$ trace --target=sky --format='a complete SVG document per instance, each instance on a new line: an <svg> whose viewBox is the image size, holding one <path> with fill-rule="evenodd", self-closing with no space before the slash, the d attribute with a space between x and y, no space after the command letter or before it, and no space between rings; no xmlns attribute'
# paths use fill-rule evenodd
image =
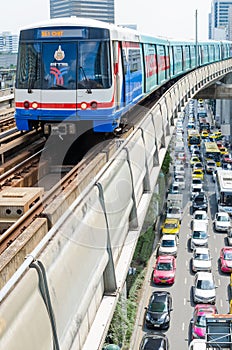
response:
<svg viewBox="0 0 232 350"><path fill-rule="evenodd" d="M211 8L211 0L115 0L115 19L117 24L136 24L139 31L145 34L153 34L151 35L179 39L195 39L196 27L196 11L197 9L198 37L199 40L206 40L208 37L208 14ZM0 32L9 31L13 34L19 34L20 28L41 21L49 19L50 13L49 4L49 0L6 0L1 3L0 20Z"/></svg>

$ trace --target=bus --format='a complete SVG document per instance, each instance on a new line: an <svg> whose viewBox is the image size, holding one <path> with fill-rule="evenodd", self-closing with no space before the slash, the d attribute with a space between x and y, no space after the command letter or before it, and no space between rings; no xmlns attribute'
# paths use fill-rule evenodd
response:
<svg viewBox="0 0 232 350"><path fill-rule="evenodd" d="M230 170L218 169L217 172L215 180L216 188L216 198L218 207L218 211L221 211L226 212L230 215L232 215L232 170Z"/></svg>
<svg viewBox="0 0 232 350"><path fill-rule="evenodd" d="M210 160L214 160L217 166L220 167L221 165L221 154L219 149L216 143L217 142L211 141L213 142L204 142L203 151L205 161Z"/></svg>
<svg viewBox="0 0 232 350"><path fill-rule="evenodd" d="M188 132L188 146L190 147L192 145L196 145L200 147L201 143L201 137L199 131L195 129L189 129Z"/></svg>

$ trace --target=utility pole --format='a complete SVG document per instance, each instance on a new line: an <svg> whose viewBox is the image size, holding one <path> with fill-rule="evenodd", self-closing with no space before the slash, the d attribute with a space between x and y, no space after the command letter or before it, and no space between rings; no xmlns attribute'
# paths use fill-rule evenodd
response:
<svg viewBox="0 0 232 350"><path fill-rule="evenodd" d="M196 66L198 67L199 62L198 61L198 11L196 8L195 15L195 44L196 50L195 48L196 52Z"/></svg>

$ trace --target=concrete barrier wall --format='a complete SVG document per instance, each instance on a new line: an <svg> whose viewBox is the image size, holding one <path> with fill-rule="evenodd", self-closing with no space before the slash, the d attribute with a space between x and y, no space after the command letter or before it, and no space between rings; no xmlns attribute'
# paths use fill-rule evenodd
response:
<svg viewBox="0 0 232 350"><path fill-rule="evenodd" d="M85 349L90 350L100 349L116 303L117 296L123 286L137 240L141 231L142 225L173 130L174 118L184 107L188 99L200 89L199 79L205 79L208 73L204 68L199 74L194 72L187 78L190 83L182 81L168 91L153 109L146 116L143 121L89 185L74 201L56 223L0 292L0 348L10 350L22 350L63 349L72 350ZM47 276L52 306L54 315L54 324L50 319L43 300L39 292L37 270L30 267L32 262L43 270L42 277ZM100 318L104 323L104 328L98 321L94 329L99 313L103 310L102 306L108 299L106 314ZM231 69L232 61L220 64L221 69ZM60 344L54 349L52 337ZM219 69L217 64L216 73Z"/></svg>

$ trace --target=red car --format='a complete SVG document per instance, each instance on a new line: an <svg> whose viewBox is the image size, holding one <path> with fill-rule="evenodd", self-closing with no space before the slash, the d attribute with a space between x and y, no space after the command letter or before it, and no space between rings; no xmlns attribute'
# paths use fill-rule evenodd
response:
<svg viewBox="0 0 232 350"><path fill-rule="evenodd" d="M199 339L205 338L206 328L206 314L208 315L217 314L217 309L215 305L199 304L197 304L194 309L193 318L191 322L192 324L192 339Z"/></svg>
<svg viewBox="0 0 232 350"><path fill-rule="evenodd" d="M157 257L156 263L153 269L153 275L152 279L155 284L173 284L175 280L176 264L176 260L174 256L168 255L162 255Z"/></svg>
<svg viewBox="0 0 232 350"><path fill-rule="evenodd" d="M224 272L232 272L232 247L223 247L220 251L220 263L221 271Z"/></svg>

